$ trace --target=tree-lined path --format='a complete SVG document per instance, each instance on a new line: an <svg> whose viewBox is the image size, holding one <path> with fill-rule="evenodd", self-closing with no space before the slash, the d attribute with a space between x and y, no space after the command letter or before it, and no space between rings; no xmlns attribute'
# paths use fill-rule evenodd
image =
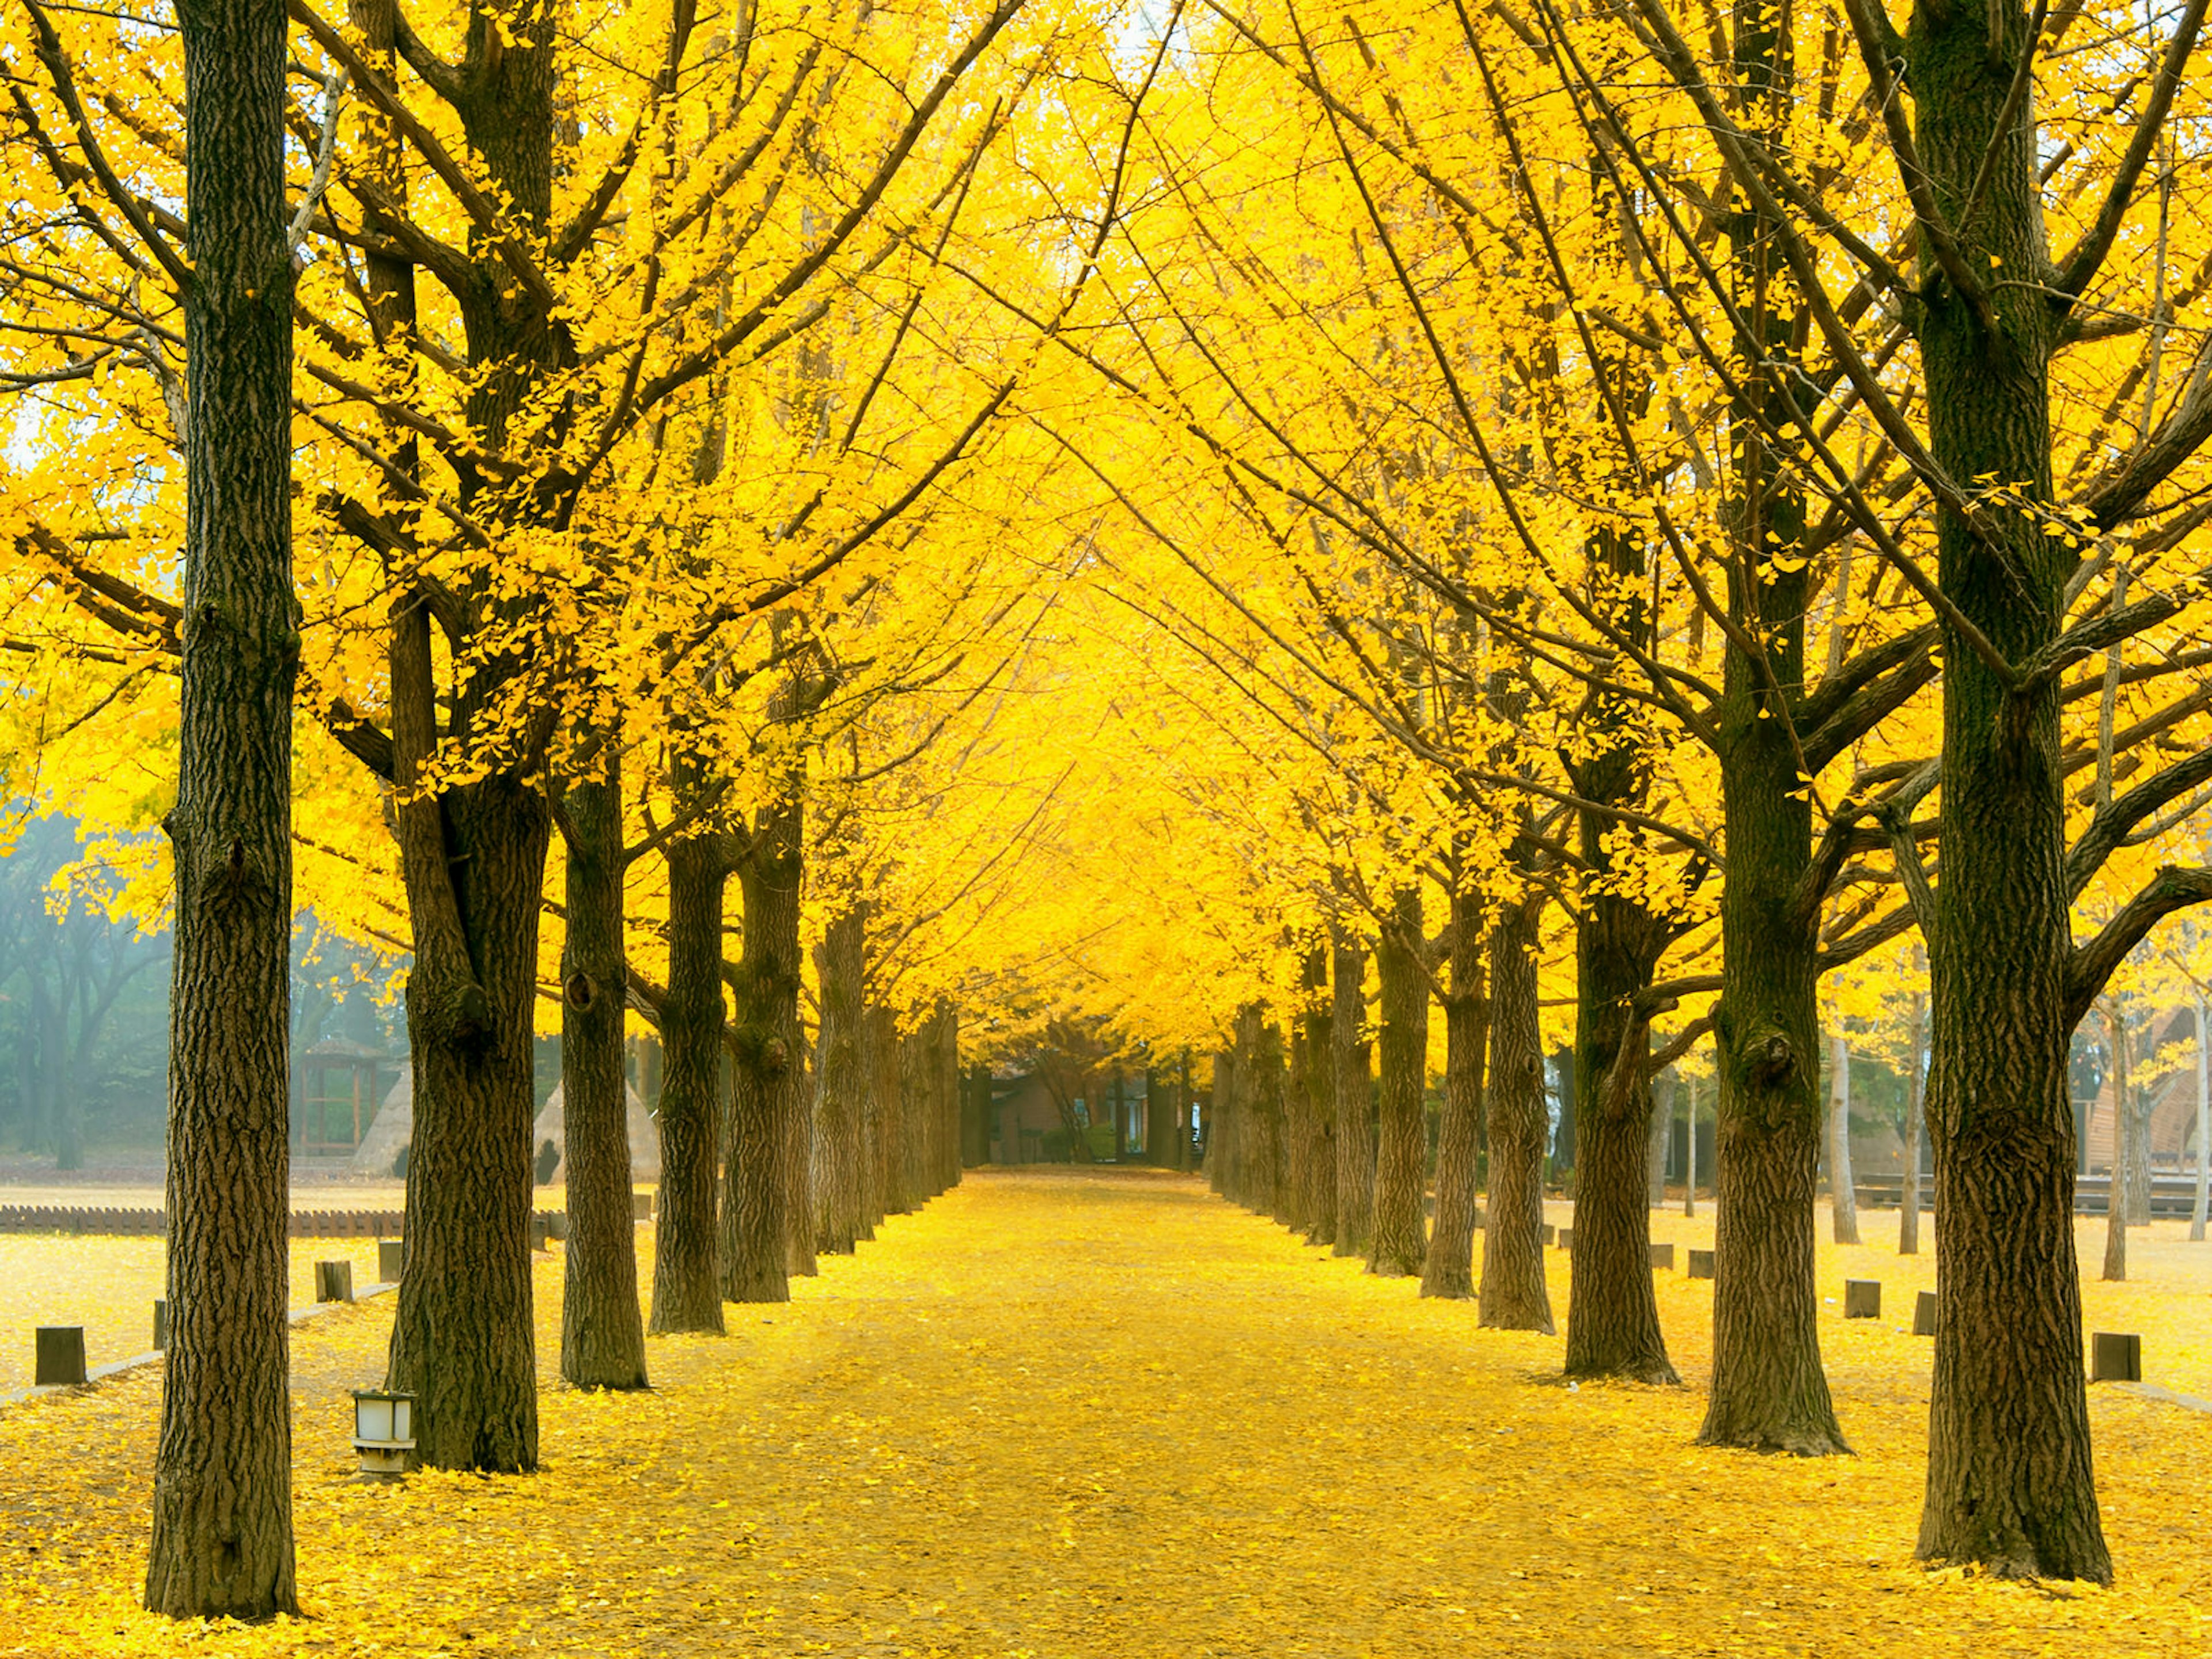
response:
<svg viewBox="0 0 2212 1659"><path fill-rule="evenodd" d="M2212 1419L2101 1389L2092 1398L2120 1588L2089 1597L1924 1571L1908 1559L1924 1453L1928 1350L1888 1322L1825 1322L1839 1410L1859 1455L1805 1461L1692 1449L1707 1364L1707 1284L1658 1273L1660 1310L1690 1389L1559 1383L1558 1339L1476 1329L1470 1304L1419 1299L1168 1173L984 1170L796 1287L791 1304L732 1310L729 1336L656 1343L653 1394L545 1393L544 1468L532 1480L422 1473L394 1489L347 1480L343 1389L375 1372L392 1304L372 1303L300 1334L295 1356L297 1525L317 1543L301 1587L310 1624L231 1632L222 1653L1089 1655L1447 1655L1501 1641L1529 1653L2021 1654L2064 1648L2118 1655L2198 1650L2205 1633L2198 1528ZM176 1653L178 1630L130 1606L131 1563L144 1551L143 1468L154 1383L144 1379L0 1416L9 1651L76 1652L72 1632L112 1630L116 1651ZM541 1319L558 1319L557 1267L538 1267ZM60 1487L80 1493L74 1524L51 1521Z"/></svg>

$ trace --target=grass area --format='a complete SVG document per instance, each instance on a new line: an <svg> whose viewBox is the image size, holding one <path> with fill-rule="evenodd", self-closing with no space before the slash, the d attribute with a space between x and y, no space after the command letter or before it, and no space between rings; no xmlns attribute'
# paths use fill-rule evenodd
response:
<svg viewBox="0 0 2212 1659"><path fill-rule="evenodd" d="M1471 1305L1425 1303L1172 1177L1125 1172L984 1172L799 1287L789 1306L733 1310L728 1338L655 1340L650 1395L544 1395L543 1473L529 1480L418 1475L397 1490L352 1483L344 1389L379 1373L390 1304L345 1311L295 1337L297 1515L305 1621L191 1636L136 1613L157 1383L151 1376L0 1413L0 1653L1038 1656L1453 1656L1500 1638L1543 1654L2164 1655L2212 1647L2212 1593L2202 1569L2212 1418L2110 1388L2092 1390L2100 1474L2119 1587L2014 1586L1914 1565L1930 1345L1905 1333L1933 1259L1822 1246L1823 1339L1854 1457L1807 1462L1696 1450L1711 1285L1661 1273L1661 1306L1687 1389L1558 1385L1559 1339L1479 1331ZM2204 1309L2212 1255L2164 1223L2135 1242L2136 1284L2086 1288L2093 1327L2142 1331L2148 1380L2212 1395ZM1887 1318L1844 1322L1844 1276L1882 1278ZM558 1258L538 1267L540 1370L556 1351ZM1654 1218L1660 1237L1707 1243L1711 1221ZM1565 1310L1565 1256L1553 1253L1553 1296Z"/></svg>

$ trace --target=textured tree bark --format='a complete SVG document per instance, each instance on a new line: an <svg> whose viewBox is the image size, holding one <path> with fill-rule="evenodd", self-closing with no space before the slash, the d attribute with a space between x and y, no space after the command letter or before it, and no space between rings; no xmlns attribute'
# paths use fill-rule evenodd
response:
<svg viewBox="0 0 2212 1659"><path fill-rule="evenodd" d="M721 977L723 911L729 860L720 836L704 835L668 842L664 851L668 876L669 981L662 1008L663 1075L657 1118L662 1165L655 1218L654 1273L649 1329L653 1334L724 1333L715 1195L722 1054L726 1018Z"/></svg>
<svg viewBox="0 0 2212 1659"><path fill-rule="evenodd" d="M935 1183L937 1192L948 1191L961 1182L960 1130L963 1074L960 1060L957 1006L949 1000L941 1004L937 1015L938 1031L936 1049L938 1098ZM1119 1109L1121 1088L1118 1071L1115 1088Z"/></svg>
<svg viewBox="0 0 2212 1659"><path fill-rule="evenodd" d="M1653 1080L1654 1107L1647 1139L1646 1155L1647 1186L1646 1198L1647 1208L1658 1209L1665 1203L1666 1170L1672 1139L1674 1103L1680 1086L1679 1074L1669 1066Z"/></svg>
<svg viewBox="0 0 2212 1659"><path fill-rule="evenodd" d="M1217 1084L1217 1126L1220 1133L1224 1194L1238 1205L1253 1208L1255 1183L1252 1153L1259 1138L1255 1116L1258 1078L1256 1053L1258 1016L1256 1010L1240 1010L1234 1021L1234 1037L1228 1053L1228 1088L1224 1097Z"/></svg>
<svg viewBox="0 0 2212 1659"><path fill-rule="evenodd" d="M2146 1225L2149 1223L2152 1181L2150 1121L2152 1097L2148 1092L2129 1086L2120 1089L2116 1103L2116 1125L2124 1121L2125 1132L2120 1143L2124 1148L2124 1157L2115 1156L2117 1164L2126 1171L2127 1218L2130 1225ZM2124 1082L2131 1066L2133 1055L2123 1015L2118 1044Z"/></svg>
<svg viewBox="0 0 2212 1659"><path fill-rule="evenodd" d="M1172 1112L1171 1087L1165 1067L1149 1065L1146 1067L1146 1161L1153 1167L1174 1168L1174 1148L1171 1137Z"/></svg>
<svg viewBox="0 0 2212 1659"><path fill-rule="evenodd" d="M1425 1200L1427 1146L1425 1103L1429 989L1419 952L1425 948L1419 890L1409 886L1397 892L1376 955L1380 983L1379 1130L1369 1271L1387 1276L1418 1275L1425 1257Z"/></svg>
<svg viewBox="0 0 2212 1659"><path fill-rule="evenodd" d="M880 1069L879 1048L881 1038L874 1008L866 999L866 975L863 975L861 1003L857 1018L858 1103L857 1177L860 1206L860 1223L857 1242L869 1242L885 1218L883 1187L884 1167L881 1155L882 1107L877 1086Z"/></svg>
<svg viewBox="0 0 2212 1659"><path fill-rule="evenodd" d="M1856 1218L1856 1194L1849 1135L1850 1092L1850 1050L1847 1038L1838 1031L1829 1040L1830 1076L1828 1123L1828 1157L1832 1201L1833 1239L1836 1243L1856 1245L1860 1243Z"/></svg>
<svg viewBox="0 0 2212 1659"><path fill-rule="evenodd" d="M1308 953L1304 970L1307 999L1301 1022L1307 1060L1304 1081L1311 1146L1305 1168L1305 1187L1302 1204L1306 1221L1306 1242L1318 1246L1335 1244L1337 1221L1337 1190L1336 1110L1332 1004L1328 993L1329 951L1319 945Z"/></svg>
<svg viewBox="0 0 2212 1659"><path fill-rule="evenodd" d="M2058 677L2024 684L1988 663L1948 617L1943 623L1942 865L1931 945L1932 1066L1926 1111L1936 1158L1938 1306L1926 1498L1917 1549L1923 1558L1976 1561L1997 1572L2110 1581L2094 1489L2072 1220L2074 1135L2068 1088L2070 935ZM2024 9L2009 2L1991 9L1917 4L1905 46L1921 158L1938 205L1953 216L1984 179L1964 255L1972 270L2019 273L2022 280L1990 285L1987 326L1967 299L1938 279L1929 248L1921 339L1931 452L1951 479L2004 481L2005 500L1984 500L1978 526L1945 506L1937 509L1938 585L1958 612L2008 663L2025 664L2057 638L2075 551L2037 504L2051 501L2048 364L2060 319L2037 277L2050 269L2042 223L2037 126L2008 109L2016 64L2031 45Z"/></svg>
<svg viewBox="0 0 2212 1659"><path fill-rule="evenodd" d="M730 1039L733 1062L732 1121L724 1140L720 1252L721 1299L740 1303L771 1303L789 1300L787 1239L793 1182L785 1165L792 1146L788 1120L800 1110L801 1043L798 1010L800 970L799 933L802 807L795 796L762 811L738 871L744 914L736 1017Z"/></svg>
<svg viewBox="0 0 2212 1659"><path fill-rule="evenodd" d="M479 672L457 676L442 700L434 677L428 597L401 584L390 628L394 810L415 950L407 989L416 1105L408 1176L408 1266L398 1297L386 1381L415 1396L418 1461L434 1467L512 1473L535 1469L538 1450L529 1245L538 927L550 826L538 774L551 720L542 707L518 723L513 701L527 694L507 660L483 648L500 629L529 626L525 600L476 580L463 598L471 646L480 652ZM468 55L447 92L463 132L521 234L545 235L552 205L556 49L551 13L516 14L495 50ZM568 327L519 283L489 237L470 247L476 281L457 297L473 380L462 411L468 431L489 454L504 453L509 429L544 380L574 358ZM559 506L539 467L524 465L519 482L492 468L465 468L457 482L461 506L478 522L526 532L548 525ZM447 733L472 739L504 732L514 739L481 781L456 785L423 775L440 744L441 702Z"/></svg>
<svg viewBox="0 0 2212 1659"><path fill-rule="evenodd" d="M870 1091L876 1117L875 1157L879 1209L884 1216L909 1212L912 1206L905 1178L903 1151L905 1141L900 1058L901 1045L894 1011L877 1004L866 1010L871 1041Z"/></svg>
<svg viewBox="0 0 2212 1659"><path fill-rule="evenodd" d="M900 1157L909 1207L918 1209L934 1195L930 1182L927 1146L933 1101L933 1065L930 1052L930 1022L926 1021L899 1041L899 1079L903 1121Z"/></svg>
<svg viewBox="0 0 2212 1659"><path fill-rule="evenodd" d="M1678 1382L1659 1323L1650 1265L1650 1213L1645 1200L1645 1153L1652 1103L1648 1074L1649 1021L1632 1015L1632 1000L1648 988L1667 936L1664 923L1624 895L1600 890L1587 898L1577 923L1577 1038L1574 1060L1577 1100L1574 1232L1565 1370L1571 1376L1613 1376L1656 1383ZM1610 823L1597 813L1583 814L1583 854L1594 870L1606 867L1602 842Z"/></svg>
<svg viewBox="0 0 2212 1659"><path fill-rule="evenodd" d="M619 732L604 733L595 762L598 775L577 779L565 790L566 862L562 1045L568 1229L562 1306L561 1374L572 1386L635 1389L648 1386L639 1296L623 1058L627 976L623 950L623 868Z"/></svg>
<svg viewBox="0 0 2212 1659"><path fill-rule="evenodd" d="M1375 1109L1370 1045L1364 1034L1364 952L1349 934L1339 932L1333 946L1331 1042L1332 1078L1335 1104L1337 1169L1335 1255L1364 1257L1371 1245L1376 1167Z"/></svg>
<svg viewBox="0 0 2212 1659"><path fill-rule="evenodd" d="M1194 1150L1192 1110L1194 1102L1192 1063L1189 1049L1186 1046L1179 1054L1176 1091L1176 1113L1175 1128L1175 1168L1181 1172L1192 1172Z"/></svg>
<svg viewBox="0 0 2212 1659"><path fill-rule="evenodd" d="M407 1255L391 1341L387 1382L416 1396L416 1458L432 1468L518 1474L536 1468L538 1417L528 1225L532 1203L533 1026L538 915L550 827L543 797L511 777L498 775L422 805L451 829L427 849L439 868L410 870L409 890L417 949L405 991L415 1081L414 1124L407 1174ZM427 663L427 619L417 641Z"/></svg>
<svg viewBox="0 0 2212 1659"><path fill-rule="evenodd" d="M1239 1181L1238 1202L1259 1213L1271 1215L1276 1213L1283 1176L1284 1056L1279 1028L1267 1021L1258 1005L1249 1005L1239 1013L1237 1075L1236 1167Z"/></svg>
<svg viewBox="0 0 2212 1659"><path fill-rule="evenodd" d="M1235 1114L1236 1057L1232 1048L1218 1050L1213 1061L1205 1121L1204 1170L1211 1190L1225 1198L1231 1196L1231 1166L1234 1160L1232 1119Z"/></svg>
<svg viewBox="0 0 2212 1659"><path fill-rule="evenodd" d="M1905 1114L1904 1136L1904 1176L1899 1240L1900 1255L1916 1255L1919 1252L1925 1030L1925 994L1915 991L1908 1025Z"/></svg>
<svg viewBox="0 0 2212 1659"><path fill-rule="evenodd" d="M290 729L299 652L290 529L290 273L283 174L287 27L282 9L237 0L183 0L177 9L185 58L188 248L195 277L185 294L187 362L186 517L177 799L165 823L173 847L175 888L167 1152L169 1345L155 1458L145 1606L169 1616L259 1618L296 1612L288 1378L289 956L291 922Z"/></svg>
<svg viewBox="0 0 2212 1659"><path fill-rule="evenodd" d="M2132 1126L2129 1107L2129 1070L2128 1038L2124 1018L2116 1006L2108 1001L2103 1009L2112 1077L2114 1108L2113 1155L2106 1200L2107 1222L2101 1276L2107 1282L2124 1282L2127 1277L2127 1233L2133 1217L2132 1194L2127 1191L2132 1164Z"/></svg>
<svg viewBox="0 0 2212 1659"><path fill-rule="evenodd" d="M2212 1211L2212 1031L2208 1031L2208 1000L2201 989L2194 999L2194 1036L2196 1121L2195 1181L2189 1238L2193 1242L2203 1242L2206 1237L2209 1211Z"/></svg>
<svg viewBox="0 0 2212 1659"><path fill-rule="evenodd" d="M1293 1232L1303 1234L1308 1224L1306 1202L1310 1181L1315 1139L1308 1083L1309 1059L1302 1011L1293 1011L1286 1035L1287 1070L1283 1094L1283 1177L1278 1188L1273 1212L1275 1219Z"/></svg>
<svg viewBox="0 0 2212 1659"><path fill-rule="evenodd" d="M1685 1093L1686 1189L1682 1212L1686 1218L1694 1218L1696 1212L1696 1199L1699 1173L1697 1134L1699 1087L1694 1078L1688 1080ZM1717 1088L1717 1066L1716 1074Z"/></svg>
<svg viewBox="0 0 2212 1659"><path fill-rule="evenodd" d="M1487 1103L1490 1176L1483 1268L1479 1295L1479 1319L1484 1327L1553 1333L1543 1256L1543 1164L1549 1116L1545 1097L1537 972L1541 898L1532 896L1505 906L1490 938L1491 1057Z"/></svg>
<svg viewBox="0 0 2212 1659"><path fill-rule="evenodd" d="M1793 718L1805 681L1805 514L1802 482L1786 458L1764 440L1758 415L1787 422L1797 393L1785 375L1778 386L1765 365L1793 360L1795 293L1780 265L1773 226L1754 223L1739 241L1732 264L1737 305L1752 317L1755 337L1738 343L1752 409L1734 424L1728 606L1736 630L1759 644L1756 654L1735 641L1724 654L1723 696L1717 714L1728 867L1722 898L1723 993L1716 1016L1717 1086L1713 1373L1700 1443L1816 1455L1844 1450L1818 1351L1814 1267L1815 1201L1821 1114L1818 1097L1817 907L1802 891L1813 857L1812 807ZM1761 127L1778 131L1788 123L1792 70L1779 13L1747 14L1734 46L1741 94Z"/></svg>
<svg viewBox="0 0 2212 1659"><path fill-rule="evenodd" d="M860 1140L861 1103L866 1083L860 1060L866 927L861 911L855 907L845 909L830 921L816 953L821 1014L814 1132L817 1249L830 1254L852 1254L861 1230L865 1201Z"/></svg>
<svg viewBox="0 0 2212 1659"><path fill-rule="evenodd" d="M978 1167L988 1162L993 1091L993 1079L988 1067L978 1066L963 1072L961 1160L963 1169ZM1147 1106L1151 1103L1148 1076ZM1153 1144L1146 1138L1147 1150Z"/></svg>
<svg viewBox="0 0 2212 1659"><path fill-rule="evenodd" d="M1463 890L1453 894L1448 992L1444 1000L1447 1057L1437 1159L1435 1214L1420 1287L1420 1296L1463 1299L1475 1296L1472 1260L1484 1104L1484 1073L1490 1016L1483 963L1486 938L1480 894Z"/></svg>

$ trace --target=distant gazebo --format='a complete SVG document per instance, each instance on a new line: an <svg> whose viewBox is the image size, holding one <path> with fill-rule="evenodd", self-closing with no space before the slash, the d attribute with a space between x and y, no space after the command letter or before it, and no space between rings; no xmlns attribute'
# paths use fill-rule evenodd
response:
<svg viewBox="0 0 2212 1659"><path fill-rule="evenodd" d="M380 1097L380 1075L391 1058L385 1051L340 1038L330 1038L316 1043L302 1055L299 1067L300 1106L297 1129L298 1150L303 1157L353 1155L375 1117Z"/></svg>

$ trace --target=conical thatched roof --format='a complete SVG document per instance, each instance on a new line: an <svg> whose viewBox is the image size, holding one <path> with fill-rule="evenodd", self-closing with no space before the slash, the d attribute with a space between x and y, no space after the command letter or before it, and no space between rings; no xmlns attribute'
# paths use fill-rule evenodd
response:
<svg viewBox="0 0 2212 1659"><path fill-rule="evenodd" d="M625 1084L632 1180L653 1182L659 1179L660 1165L658 1134L651 1116L635 1089ZM532 1139L533 1164L544 1168L543 1150L550 1143L559 1156L540 1184L548 1184L565 1179L565 1088L557 1085L535 1121Z"/></svg>
<svg viewBox="0 0 2212 1659"><path fill-rule="evenodd" d="M411 1064L402 1062L397 1077L351 1158L353 1169L363 1174L389 1177L398 1173L395 1166L398 1155L411 1143L413 1097Z"/></svg>

